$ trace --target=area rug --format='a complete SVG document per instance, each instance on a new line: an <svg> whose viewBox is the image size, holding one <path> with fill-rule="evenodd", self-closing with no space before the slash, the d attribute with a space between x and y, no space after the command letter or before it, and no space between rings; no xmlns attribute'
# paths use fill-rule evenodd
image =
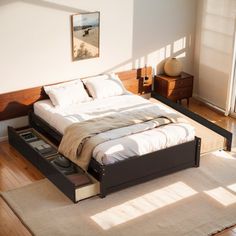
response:
<svg viewBox="0 0 236 236"><path fill-rule="evenodd" d="M147 182L109 195L105 198L101 199L97 196L88 199L74 204L46 179L37 182L24 187L1 193L3 198L33 234L39 236L56 236L64 235L69 236L76 235L83 236L89 235L93 236L97 235L142 236L146 235L165 236L175 235L176 236L191 235L201 236L210 235L236 224L236 159L233 154L229 154L223 151L220 151L205 155L201 159L201 168L192 168L170 175Z"/></svg>

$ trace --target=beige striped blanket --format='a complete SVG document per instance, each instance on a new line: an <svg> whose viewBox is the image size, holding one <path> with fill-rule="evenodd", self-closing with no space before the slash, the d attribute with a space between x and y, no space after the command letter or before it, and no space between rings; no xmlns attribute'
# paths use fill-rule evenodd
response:
<svg viewBox="0 0 236 236"><path fill-rule="evenodd" d="M178 116L175 114L162 115L158 115L156 111L150 107L145 109L140 112L140 110L127 111L122 113L117 113L110 115L98 118L96 118L76 123L73 124L67 128L61 142L59 146L59 152L84 169L87 170L90 161L92 157L93 149L98 145L111 139L97 134L116 129L120 128L151 121L154 125L153 128L175 122L183 121L183 118ZM128 130L124 136L131 134Z"/></svg>

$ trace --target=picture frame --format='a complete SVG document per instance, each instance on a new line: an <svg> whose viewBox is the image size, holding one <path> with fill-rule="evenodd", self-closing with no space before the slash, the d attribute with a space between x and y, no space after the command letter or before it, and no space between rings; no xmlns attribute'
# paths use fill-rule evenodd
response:
<svg viewBox="0 0 236 236"><path fill-rule="evenodd" d="M90 12L88 13L83 13L75 14L71 16L72 36L72 57L73 61L74 61L93 58L99 57L99 47L100 25L100 12Z"/></svg>

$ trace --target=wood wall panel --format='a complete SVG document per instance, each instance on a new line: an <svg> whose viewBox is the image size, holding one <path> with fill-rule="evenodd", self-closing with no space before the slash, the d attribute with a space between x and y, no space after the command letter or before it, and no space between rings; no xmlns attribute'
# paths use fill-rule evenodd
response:
<svg viewBox="0 0 236 236"><path fill-rule="evenodd" d="M48 98L44 91L43 92L42 85L41 87L37 87L18 91L2 94L0 94L0 120L4 120L18 117L22 116L27 115L29 110L33 108L33 103L40 100Z"/></svg>
<svg viewBox="0 0 236 236"><path fill-rule="evenodd" d="M48 97L44 91L42 86L38 86L40 87L31 88L18 91L0 94L0 121L14 118L27 115L30 109L32 109L35 102L43 99L47 99ZM119 77L122 81L126 89L131 92L137 94L142 94L147 93L151 91L152 83L152 67L144 67L146 68L135 69L127 71L117 73Z"/></svg>

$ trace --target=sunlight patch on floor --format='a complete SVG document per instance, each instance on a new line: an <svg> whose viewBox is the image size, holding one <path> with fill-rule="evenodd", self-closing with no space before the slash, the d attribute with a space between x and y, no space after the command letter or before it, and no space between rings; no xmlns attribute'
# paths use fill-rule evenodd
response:
<svg viewBox="0 0 236 236"><path fill-rule="evenodd" d="M179 182L141 196L137 198L131 200L124 203L108 209L92 216L91 215L91 219L95 221L102 229L107 230L115 226L126 222L146 214L174 203L197 194L197 192L186 184L182 182Z"/></svg>
<svg viewBox="0 0 236 236"><path fill-rule="evenodd" d="M224 206L228 206L232 204L236 203L236 196L224 188L223 187L219 187L208 191L204 191L207 195L211 197L218 202Z"/></svg>
<svg viewBox="0 0 236 236"><path fill-rule="evenodd" d="M229 188L231 191L236 192L236 184L233 184L226 187Z"/></svg>
<svg viewBox="0 0 236 236"><path fill-rule="evenodd" d="M209 120L213 123L217 123L217 121L213 120Z"/></svg>
<svg viewBox="0 0 236 236"><path fill-rule="evenodd" d="M226 159L229 159L236 160L236 159L227 152L223 151L214 151L216 152L212 152L212 153L214 156Z"/></svg>

